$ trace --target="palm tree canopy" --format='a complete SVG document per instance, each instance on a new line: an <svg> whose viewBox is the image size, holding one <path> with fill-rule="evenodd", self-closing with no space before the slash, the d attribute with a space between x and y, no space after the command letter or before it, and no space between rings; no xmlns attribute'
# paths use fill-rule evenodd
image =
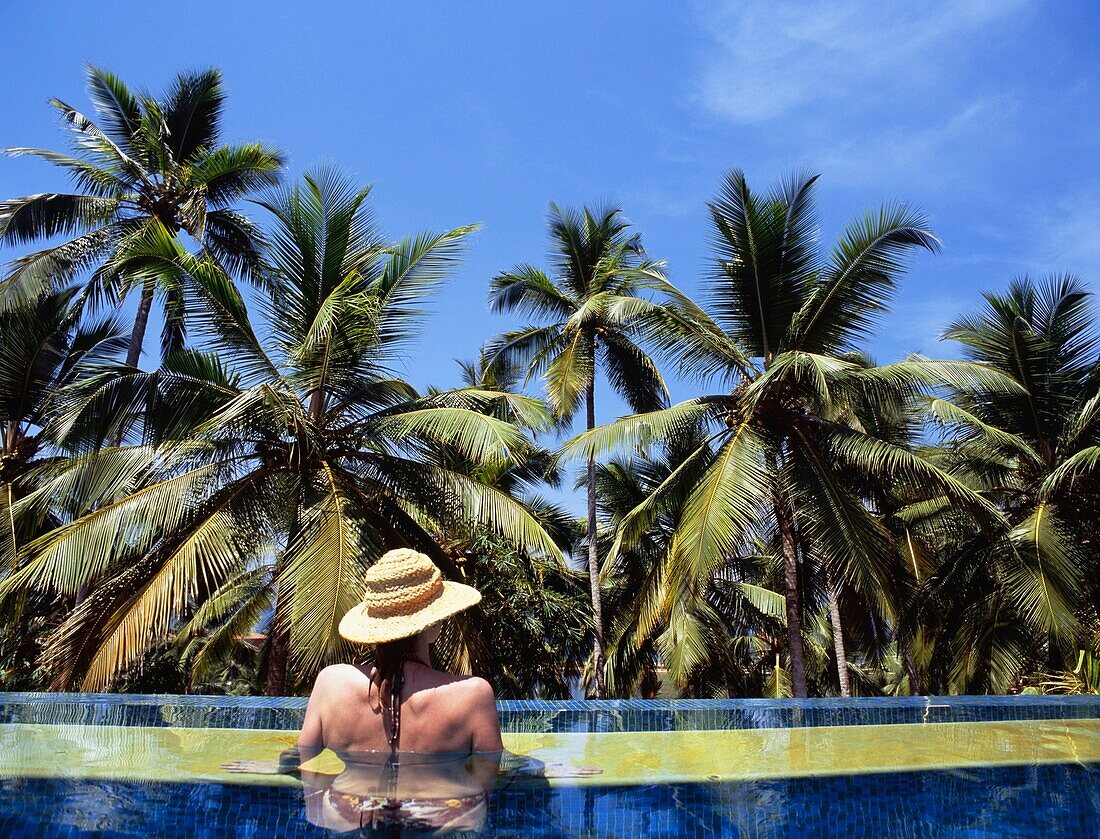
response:
<svg viewBox="0 0 1100 839"><path fill-rule="evenodd" d="M1004 372L1018 382L1023 390L1017 394L970 395L959 403L984 423L1024 438L1049 461L1065 455L1064 446L1089 435L1091 428L1078 426L1081 410L1096 394L1100 385L1096 373L1099 340L1089 294L1081 280L1069 274L1035 280L1025 276L1013 281L1005 294L985 293L985 307L977 313L960 318L945 328L944 337L961 342L966 356Z"/></svg>
<svg viewBox="0 0 1100 839"><path fill-rule="evenodd" d="M646 313L654 313L659 305L640 295L646 292L679 295L661 272L661 264L646 258L639 239L617 208L572 210L551 204L550 219L551 247L551 274L526 263L492 278L489 303L494 312L516 312L536 321L531 326L505 334L489 342L483 353L489 367L518 366L528 370L528 378L542 376L551 405L560 417L571 417L579 407L601 361L612 386L635 411L651 410L664 404L668 392L654 362L636 342L635 322Z"/></svg>
<svg viewBox="0 0 1100 839"><path fill-rule="evenodd" d="M752 192L742 171L729 171L717 198L710 203L712 252L708 291L715 324L745 355L769 363L785 350L819 354L836 354L858 349L888 305L907 255L917 248L937 252L939 245L920 213L904 205L886 205L851 222L831 252L821 250L815 201L817 175L796 174L782 181L772 190L763 194Z"/></svg>
<svg viewBox="0 0 1100 839"><path fill-rule="evenodd" d="M102 581L51 637L47 652L59 683L103 687L181 620L189 620L189 639L209 633L214 648L200 659L204 671L267 608L274 609L274 625L289 633L295 679L307 679L321 666L349 653L335 626L361 593L364 569L385 548L405 544L429 553L446 574L458 573L435 539L446 516L458 516L543 559L561 561L561 552L531 512L507 493L433 459L431 453L445 446L479 468L503 463L530 445L522 428L494 416L493 405L511 396L483 390L419 395L389 369L418 326L418 309L454 265L469 227L387 243L373 226L365 201L368 192L332 172L317 172L263 200L274 217L263 306L267 340L257 338L238 295L215 262L189 254L172 236L158 239L158 272L190 275L189 288L210 298L198 325L223 358L183 350L168 358L163 369L148 373L129 369L75 391L54 423L75 434L100 411L124 404L144 444L92 451L56 468L38 490L16 505L16 515L36 518L58 510L69 522L26 547L19 570L0 583L0 597L29 588L73 594L79 587Z"/></svg>
<svg viewBox="0 0 1100 839"><path fill-rule="evenodd" d="M903 206L886 206L851 223L828 255L819 246L813 199L816 176L795 176L763 196L752 192L741 172L734 170L711 206L715 254L708 311L681 296L645 322L645 331L689 373L717 374L734 385L732 390L629 417L579 436L566 450L590 458L619 448L665 444L684 456L618 524L608 560L613 563L647 537L669 507L678 511L655 579L661 582L645 612L665 626L664 644L677 655L668 663L683 684L707 661L707 633L713 631L715 614L707 599L718 574L755 539L770 538L788 524L786 550L798 564L820 563L867 597L892 589L889 539L873 510L851 484L930 487L994 520L1000 514L975 491L898 441L869 418L935 387L1014 389L1012 382L978 364L913 359L878 367L850 354L887 307L907 255L915 249L937 250L938 244L918 213ZM698 444L686 450L675 443L703 427ZM890 601L879 605L890 614Z"/></svg>
<svg viewBox="0 0 1100 839"><path fill-rule="evenodd" d="M1002 506L1009 526L1004 532L958 535L944 545L942 563L927 584L929 606L939 609L941 640L933 664L949 672L963 689L1003 690L1036 664L1068 667L1080 648L1090 648L1090 615L1097 601L1095 549L1100 500L1095 491L1095 470L1100 461L1100 337L1084 283L1071 275L1054 275L1037 279L1025 276L1015 279L1004 294L984 293L985 306L950 323L943 335L962 343L965 356L999 371L1018 385L1013 391L979 389L953 392L951 400L932 401L930 412L954 437L944 456L949 466ZM932 509L920 525L957 533L942 523L952 513ZM957 594L964 591L970 607L962 609Z"/></svg>
<svg viewBox="0 0 1100 839"><path fill-rule="evenodd" d="M92 270L85 293L93 299L115 299L135 286L160 284L166 307L164 343L165 355L182 346L183 316L181 295L163 279L152 276L138 246L152 224L160 224L173 236L182 233L200 245L202 252L239 277L260 282L260 230L233 207L250 191L276 183L283 165L282 154L262 143L220 144L221 118L225 95L220 72L213 69L179 75L166 93L158 98L132 89L110 71L88 67L88 89L95 111L94 120L60 99L51 100L71 138L69 153L33 148L9 148L10 155L38 157L65 170L78 189L72 193L46 193L0 201L0 244L20 244L62 237L63 242L15 259L3 286L3 306L27 301L49 289L66 286L83 271Z"/></svg>

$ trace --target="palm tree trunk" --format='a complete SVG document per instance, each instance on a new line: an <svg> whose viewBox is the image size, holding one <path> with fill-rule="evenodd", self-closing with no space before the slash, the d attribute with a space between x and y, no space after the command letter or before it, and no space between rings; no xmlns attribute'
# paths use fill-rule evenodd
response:
<svg viewBox="0 0 1100 839"><path fill-rule="evenodd" d="M923 695L924 691L921 681L907 648L902 655L902 659L903 665L909 680L910 694L916 696Z"/></svg>
<svg viewBox="0 0 1100 839"><path fill-rule="evenodd" d="M268 632L268 653L266 665L266 684L265 689L268 696L286 696L289 653L289 635L286 623L285 600L280 589L280 572L284 563L281 554L276 564L273 589L275 597L274 612Z"/></svg>
<svg viewBox="0 0 1100 839"><path fill-rule="evenodd" d="M320 420L323 412L324 404L324 393L320 386L311 393L308 409L308 413L311 419L317 424Z"/></svg>
<svg viewBox="0 0 1100 839"><path fill-rule="evenodd" d="M777 491L774 498L775 513L781 537L784 557L784 569L785 601L789 651L791 662L792 693L795 698L804 698L808 695L801 632L800 611L800 601L798 577L798 549L794 529L793 514Z"/></svg>
<svg viewBox="0 0 1100 839"><path fill-rule="evenodd" d="M146 283L143 287L130 338L126 363L129 367L137 367L143 347L143 343L154 296L154 286L150 283Z"/></svg>
<svg viewBox="0 0 1100 839"><path fill-rule="evenodd" d="M286 694L289 653L289 632L286 620L286 598L282 589L282 572L284 567L285 551L278 554L273 572L274 612L269 630L269 645L266 670L266 694L270 696L281 696ZM292 493L291 503L292 507L287 534L287 548L291 545L298 533L299 523L297 495Z"/></svg>
<svg viewBox="0 0 1100 839"><path fill-rule="evenodd" d="M287 667L289 655L289 643L287 633L283 627L277 610L270 630L269 649L266 678L266 695L271 696L282 696L286 694L287 676Z"/></svg>
<svg viewBox="0 0 1100 839"><path fill-rule="evenodd" d="M843 639L842 622L839 603L839 586L834 580L833 574L829 572L827 580L828 594L828 607L832 631L840 691L843 698L851 695L845 644Z"/></svg>
<svg viewBox="0 0 1100 839"><path fill-rule="evenodd" d="M597 699L605 698L604 663L605 659L602 613L602 603L599 580L599 571L598 548L596 538L596 464L594 456L590 456L587 465L587 526L588 566L593 614L595 691ZM589 431L595 428L595 415L594 398L595 384L594 375L587 384L586 405L587 418L586 426Z"/></svg>

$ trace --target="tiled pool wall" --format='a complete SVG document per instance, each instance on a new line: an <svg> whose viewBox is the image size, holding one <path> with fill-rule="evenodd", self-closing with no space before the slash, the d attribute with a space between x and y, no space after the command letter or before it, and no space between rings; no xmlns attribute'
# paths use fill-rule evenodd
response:
<svg viewBox="0 0 1100 839"><path fill-rule="evenodd" d="M990 721L1100 718L1100 696L980 696L780 700L746 699L711 700L499 701L503 731L535 733L755 729L862 725L986 722ZM301 726L307 699L303 697L243 697L101 694L0 693L0 724L18 723L295 730Z"/></svg>

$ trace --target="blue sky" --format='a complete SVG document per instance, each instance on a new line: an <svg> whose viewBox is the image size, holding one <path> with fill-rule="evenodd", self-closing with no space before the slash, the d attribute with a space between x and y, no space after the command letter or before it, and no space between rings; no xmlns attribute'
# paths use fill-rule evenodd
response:
<svg viewBox="0 0 1100 839"><path fill-rule="evenodd" d="M486 337L512 323L487 313L486 286L491 275L519 261L543 261L546 204L615 201L638 227L651 256L667 260L670 277L688 292L698 292L707 258L706 205L727 169L740 166L759 189L795 168L819 172L823 238L828 244L853 215L884 201L903 200L923 208L944 245L942 255L918 257L872 350L884 362L918 350L933 355L955 354L936 337L947 320L1020 272L1075 271L1095 287L1100 267L1100 14L1094 3L960 0L922 2L534 3L223 3L133 3L6 3L0 40L6 71L0 79L0 145L59 146L61 136L46 100L53 95L84 106L83 62L107 66L135 85L160 92L179 68L218 65L229 89L225 138L267 140L289 152L292 173L327 162L375 185L374 208L390 235L482 222L467 259L438 301L407 375L418 385L458 383L453 358L472 358ZM41 161L0 160L0 193L6 197L61 188L64 183ZM673 382L677 399L698 392L692 382ZM622 412L618 402L604 399L601 421Z"/></svg>

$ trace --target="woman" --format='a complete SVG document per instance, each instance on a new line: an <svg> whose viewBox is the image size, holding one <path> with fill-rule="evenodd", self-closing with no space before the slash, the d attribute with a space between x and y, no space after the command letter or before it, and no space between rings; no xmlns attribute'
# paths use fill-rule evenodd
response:
<svg viewBox="0 0 1100 839"><path fill-rule="evenodd" d="M317 676L298 743L298 748L364 752L384 750L450 754L499 753L502 749L499 719L492 687L482 678L450 675L431 668L428 648L439 637L441 621L478 603L482 595L470 586L443 580L440 572L427 556L406 548L388 552L367 571L363 602L346 613L338 626L341 636L353 642L375 646L372 665L333 664Z"/></svg>
<svg viewBox="0 0 1100 839"><path fill-rule="evenodd" d="M444 580L427 555L401 548L387 553L367 571L363 602L346 613L339 626L340 635L352 642L374 646L371 664L339 664L325 668L316 679L296 747L282 754L277 772L299 773L306 787L307 818L315 824L332 829L407 827L450 831L475 829L485 818L488 789L495 783L503 747L493 688L482 678L453 676L434 669L430 664L429 647L439 637L441 621L480 602L480 592L469 586ZM344 770L335 776L307 770L303 765L327 747L343 760ZM264 771L258 764L240 762L224 766L235 771Z"/></svg>

